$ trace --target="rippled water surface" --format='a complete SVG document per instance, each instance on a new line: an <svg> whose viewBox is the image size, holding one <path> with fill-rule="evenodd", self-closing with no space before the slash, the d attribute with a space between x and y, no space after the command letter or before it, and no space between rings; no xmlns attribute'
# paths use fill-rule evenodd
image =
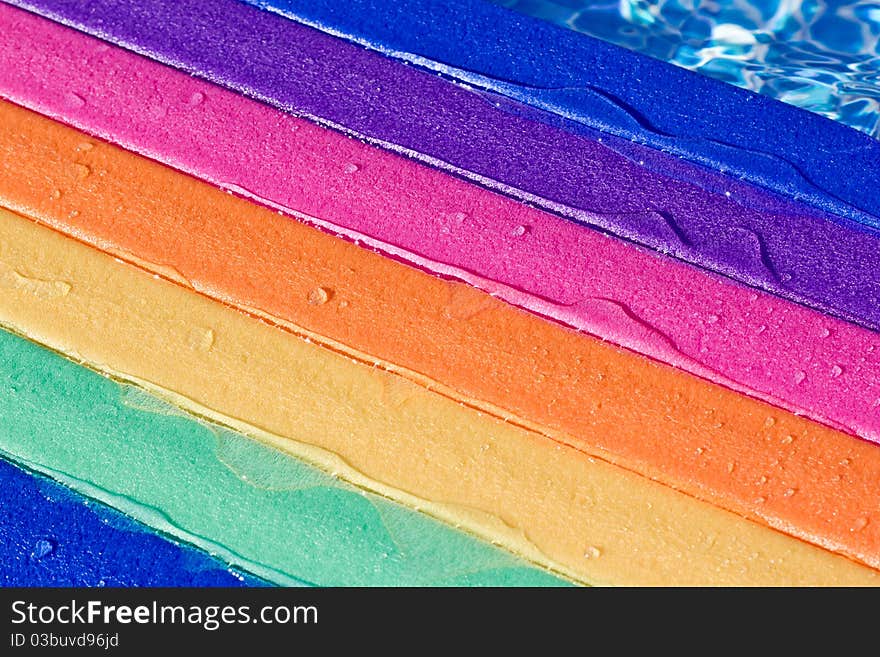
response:
<svg viewBox="0 0 880 657"><path fill-rule="evenodd" d="M700 0L491 0L499 4L760 93L825 116L880 138L880 2L844 2L837 0L766 0L759 2Z"/></svg>

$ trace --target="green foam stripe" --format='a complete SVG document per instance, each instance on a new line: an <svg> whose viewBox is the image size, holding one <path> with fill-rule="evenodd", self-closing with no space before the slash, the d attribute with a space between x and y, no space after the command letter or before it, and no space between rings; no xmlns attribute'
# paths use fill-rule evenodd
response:
<svg viewBox="0 0 880 657"><path fill-rule="evenodd" d="M280 585L440 586L445 585L526 586L566 585L565 581L502 550L421 513L355 487L319 469L230 430L197 419L131 385L118 383L9 332L0 331L0 449L5 457L47 475L89 497L105 502L155 529L203 548L228 562Z"/></svg>

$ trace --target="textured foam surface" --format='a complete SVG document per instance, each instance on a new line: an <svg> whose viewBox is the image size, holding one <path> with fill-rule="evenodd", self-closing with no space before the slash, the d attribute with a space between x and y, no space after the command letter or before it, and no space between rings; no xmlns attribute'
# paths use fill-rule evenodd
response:
<svg viewBox="0 0 880 657"><path fill-rule="evenodd" d="M0 55L8 64L0 69L0 95L233 191L432 271L462 280L507 301L683 369L879 443L880 415L876 412L880 375L880 338L875 333L604 236L413 161L341 135L43 18L0 5L0 24L11 28L0 33ZM72 88L84 102L69 102Z"/></svg>
<svg viewBox="0 0 880 657"><path fill-rule="evenodd" d="M50 479L22 469L0 458L0 561L3 565L0 575L0 586L38 587L59 586L101 587L106 586L261 586L264 582L254 577L228 568L202 551L169 540L107 506L79 495ZM14 431L4 414L4 425L0 432L5 436Z"/></svg>
<svg viewBox="0 0 880 657"><path fill-rule="evenodd" d="M777 198L735 180L735 176L715 176L667 155L614 138L582 135L542 122L546 116L496 96L492 98L235 0L199 1L17 0L21 4L117 43L295 113L323 121L436 165L445 167L558 212L747 283L872 328L880 328L880 251L876 235L836 223L806 206ZM734 105L757 109L738 121L702 108L696 115L734 128L767 126L780 134L796 134L801 150L808 147L820 164L844 147L823 141L824 131L858 141L834 159L836 179L870 200L878 162L863 152L880 146L868 137L827 120L657 62L649 63L662 69L663 97L670 86L687 92L691 80L750 99ZM653 100L652 107L673 119L679 109ZM644 59L614 48L614 62ZM647 100L660 81L648 76L644 86ZM606 46L560 29L560 37ZM688 105L696 111L707 94L694 94ZM685 123L695 136L686 143L699 143L699 126ZM77 106L82 97L72 88L67 101ZM775 117L773 110L796 113L795 119ZM614 69L616 75L640 76L643 72ZM758 168L762 160L750 153L746 159ZM673 169L673 175L660 174L650 168ZM823 130L810 129L816 121Z"/></svg>
<svg viewBox="0 0 880 657"><path fill-rule="evenodd" d="M357 0L343 4L330 0L245 0L250 4L268 8L467 82L552 111L573 120L631 138L805 200L832 211L879 225L880 199L873 190L880 176L880 143L866 135L789 105L688 72L663 62L511 12L480 0L455 0L439 3L429 0Z"/></svg>
<svg viewBox="0 0 880 657"><path fill-rule="evenodd" d="M306 463L226 428L196 419L135 387L115 382L11 333L0 331L0 415L5 419L0 433L0 450L75 489L115 507L152 528L223 555L229 561L281 585L489 585L554 585L564 583L540 569L533 568L506 552L377 495L362 491ZM190 584L229 579L219 575L194 573L189 580L181 565L212 562L178 556L159 539L125 529L141 525L123 519L106 526L101 519L119 516L75 500L62 504L63 496L53 494L54 506L29 491L23 500L7 492L5 481L0 507L11 511L0 526L11 538L3 543L13 579L46 578L65 574L81 584L146 583ZM35 562L27 556L39 540L49 541L56 556ZM31 489L17 483L9 489ZM121 571L137 566L130 576Z"/></svg>
<svg viewBox="0 0 880 657"><path fill-rule="evenodd" d="M0 322L121 379L138 381L183 407L241 429L285 451L307 454L341 476L437 515L583 581L622 584L869 584L878 581L879 572L839 555L755 523L501 419L466 406L387 371L307 341L129 265L14 214L0 210ZM850 530L869 537L871 523ZM322 307L331 312L337 303L327 301ZM854 471L864 466L853 457ZM786 431L787 420L775 426Z"/></svg>
<svg viewBox="0 0 880 657"><path fill-rule="evenodd" d="M359 361L393 371L452 400L612 462L727 509L872 564L880 538L880 523L872 521L877 511L864 501L880 495L880 449L870 444L514 308L466 284L439 279L255 205L202 182L0 100L0 202L36 220L170 280L269 321L291 333L301 335ZM222 340L210 323L192 329L191 345L209 354ZM256 395L256 414L277 413L263 398L270 379L263 377L260 384L237 384L234 393ZM11 270L5 280L11 291L28 289L44 276ZM205 384L197 399L233 390ZM256 356L251 351L264 337L242 337L250 345L245 364ZM281 368L276 384L291 385L293 373ZM384 439L387 427L381 426L375 439ZM175 385L181 372L167 374ZM101 308L98 319L115 312Z"/></svg>

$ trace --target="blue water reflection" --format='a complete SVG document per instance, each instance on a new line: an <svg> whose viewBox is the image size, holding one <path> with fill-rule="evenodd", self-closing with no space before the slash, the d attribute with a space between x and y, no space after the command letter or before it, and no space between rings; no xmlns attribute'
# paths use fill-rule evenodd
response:
<svg viewBox="0 0 880 657"><path fill-rule="evenodd" d="M766 95L828 117L880 138L880 2L845 2L837 0L765 0L761 2L695 0L491 0L496 3L523 12Z"/></svg>

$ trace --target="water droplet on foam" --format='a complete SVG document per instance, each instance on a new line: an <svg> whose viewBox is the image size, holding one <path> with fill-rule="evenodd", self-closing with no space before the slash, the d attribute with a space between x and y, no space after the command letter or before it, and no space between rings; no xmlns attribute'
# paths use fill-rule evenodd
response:
<svg viewBox="0 0 880 657"><path fill-rule="evenodd" d="M326 303L330 298L330 292L328 289L321 287L317 287L310 291L307 298L309 304L318 306Z"/></svg>
<svg viewBox="0 0 880 657"><path fill-rule="evenodd" d="M53 540L47 539L39 539L34 545L31 555L33 559L41 559L49 555L54 552L57 546Z"/></svg>
<svg viewBox="0 0 880 657"><path fill-rule="evenodd" d="M794 435L785 435L780 441L781 444L787 445L793 443L794 439Z"/></svg>
<svg viewBox="0 0 880 657"><path fill-rule="evenodd" d="M819 332L819 337L821 338L825 338L829 337L831 333L829 329L827 328L822 328Z"/></svg>
<svg viewBox="0 0 880 657"><path fill-rule="evenodd" d="M706 318L706 323L708 324L712 324L717 323L720 319L718 315L712 314Z"/></svg>
<svg viewBox="0 0 880 657"><path fill-rule="evenodd" d="M530 229L524 225L520 225L513 229L512 234L515 237L520 237L525 235Z"/></svg>
<svg viewBox="0 0 880 657"><path fill-rule="evenodd" d="M794 379L796 384L801 384L806 378L806 372L802 370L799 370L795 375Z"/></svg>
<svg viewBox="0 0 880 657"><path fill-rule="evenodd" d="M205 97L203 93L199 92L194 92L187 101L190 106L196 106L200 104L204 101Z"/></svg>
<svg viewBox="0 0 880 657"><path fill-rule="evenodd" d="M359 165L352 163L347 163L344 167L344 172L347 174L352 174L356 173L359 169Z"/></svg>
<svg viewBox="0 0 880 657"><path fill-rule="evenodd" d="M839 377L843 372L843 371L842 367L836 364L832 366L831 373L831 377L835 378Z"/></svg>
<svg viewBox="0 0 880 657"><path fill-rule="evenodd" d="M93 143L87 142L83 142L78 144L75 151L82 152L86 152L91 151L94 147Z"/></svg>
<svg viewBox="0 0 880 657"><path fill-rule="evenodd" d="M738 251L742 254L749 253L755 260L755 264L758 264L771 275L773 279L779 280L780 278L772 261L771 260L764 241L761 235L749 228L740 226L735 229L739 234L744 236L746 243L739 245L745 248L733 248L732 253Z"/></svg>
<svg viewBox="0 0 880 657"><path fill-rule="evenodd" d="M57 189L54 189L51 193L50 195L51 199L56 200L60 199L60 198L62 194L61 190Z"/></svg>
<svg viewBox="0 0 880 657"><path fill-rule="evenodd" d="M797 489L793 488L788 488L783 494L784 497L792 497L797 491Z"/></svg>
<svg viewBox="0 0 880 657"><path fill-rule="evenodd" d="M75 167L78 180L83 180L88 177L91 173L91 169L89 166L79 163L75 163Z"/></svg>
<svg viewBox="0 0 880 657"><path fill-rule="evenodd" d="M860 517L854 522L852 527L851 527L850 531L855 532L861 531L866 528L869 523L868 519L864 517Z"/></svg>
<svg viewBox="0 0 880 657"><path fill-rule="evenodd" d="M584 559L593 559L597 558L601 556L601 551L598 547L594 546L588 546L584 553Z"/></svg>
<svg viewBox="0 0 880 657"><path fill-rule="evenodd" d="M189 333L187 340L190 347L202 351L210 351L214 344L216 339L214 331L210 328L206 329L202 327L192 327Z"/></svg>
<svg viewBox="0 0 880 657"><path fill-rule="evenodd" d="M64 96L65 103L70 107L75 109L82 108L86 102L84 98L78 94L73 92L66 92Z"/></svg>

